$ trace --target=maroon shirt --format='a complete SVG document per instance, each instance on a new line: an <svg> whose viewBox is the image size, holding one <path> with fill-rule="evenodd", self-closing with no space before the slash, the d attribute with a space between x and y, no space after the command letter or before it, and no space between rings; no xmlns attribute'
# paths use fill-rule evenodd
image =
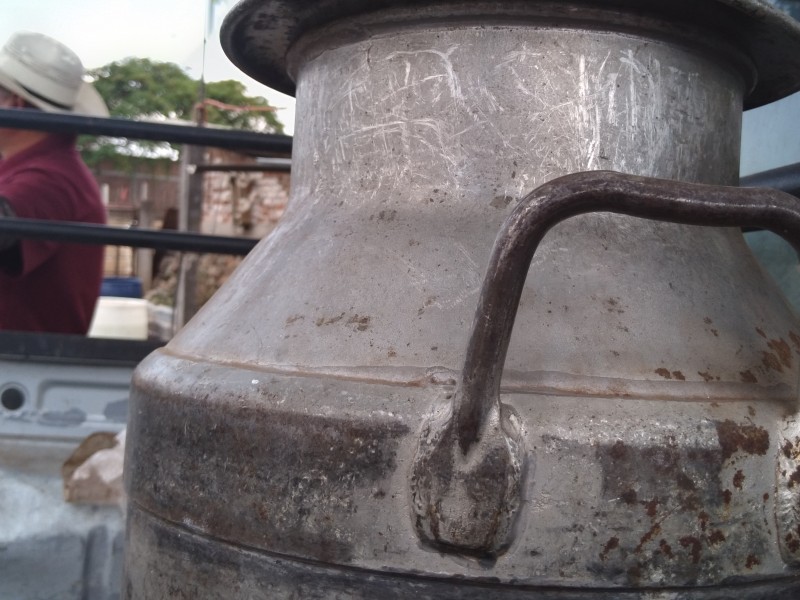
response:
<svg viewBox="0 0 800 600"><path fill-rule="evenodd" d="M90 326L102 279L103 246L28 240L21 240L18 245L0 253L0 330L33 331L85 334ZM0 162L0 197L7 199L17 217L104 224L106 215L97 184L75 148L75 137L71 135L50 135L45 139Z"/></svg>

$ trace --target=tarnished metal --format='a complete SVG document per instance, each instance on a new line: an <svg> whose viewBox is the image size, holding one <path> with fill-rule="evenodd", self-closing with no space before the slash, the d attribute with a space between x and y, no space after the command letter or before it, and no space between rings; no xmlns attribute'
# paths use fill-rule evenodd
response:
<svg viewBox="0 0 800 600"><path fill-rule="evenodd" d="M522 443L517 425L501 418L503 410L500 400L501 376L526 275L538 245L551 228L567 218L592 212L607 212L671 222L707 226L752 226L775 231L800 249L800 199L775 190L746 189L690 184L604 172L591 172L562 177L544 185L522 199L500 230L487 270L461 372L453 394L451 410L434 418L424 431L412 471L411 491L417 529L422 538L448 551L493 556L510 544L509 536L521 502ZM765 431L745 433L729 420L717 428L725 459L741 448L765 455L770 443ZM800 467L781 465L782 475L790 471L789 487L800 486ZM800 450L788 441L783 451L786 459L798 459ZM738 470L733 484L740 489L744 475ZM785 502L800 513L800 503ZM800 533L788 528L789 539Z"/></svg>
<svg viewBox="0 0 800 600"><path fill-rule="evenodd" d="M227 19L223 39L237 62L260 79L297 94L291 201L279 228L251 252L232 278L172 341L141 364L134 378L126 473L129 502L126 597L509 598L789 598L798 595L800 579L792 553L800 549L795 522L796 414L800 371L800 322L749 253L737 229L658 222L605 212L584 214L556 224L499 300L518 306L504 361L486 381L499 390L474 438L453 426L453 399L496 232L529 191L571 172L606 170L714 186L736 185L741 109L796 90L800 82L799 27L760 1L654 2L244 2Z"/></svg>

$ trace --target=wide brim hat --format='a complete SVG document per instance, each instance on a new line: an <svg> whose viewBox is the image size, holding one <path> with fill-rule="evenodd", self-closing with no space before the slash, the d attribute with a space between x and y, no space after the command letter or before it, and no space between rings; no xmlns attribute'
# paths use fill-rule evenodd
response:
<svg viewBox="0 0 800 600"><path fill-rule="evenodd" d="M92 84L84 79L84 68L78 56L70 49L56 40L42 34L27 32L19 32L12 35L0 51L0 87L5 88L46 112L73 113L106 118L109 114L106 104Z"/></svg>

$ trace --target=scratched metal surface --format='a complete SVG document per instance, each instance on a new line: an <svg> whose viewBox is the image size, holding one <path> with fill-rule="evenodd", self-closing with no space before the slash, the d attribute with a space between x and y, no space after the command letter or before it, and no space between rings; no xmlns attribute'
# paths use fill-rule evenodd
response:
<svg viewBox="0 0 800 600"><path fill-rule="evenodd" d="M367 368L377 379L407 381L423 378L426 369L437 366L457 371L492 243L501 223L521 196L548 180L572 172L603 168L644 175L710 183L736 183L742 81L724 67L669 44L639 37L581 31L475 27L417 29L328 50L310 61L300 77L296 136L292 198L285 219L198 316L171 344L173 351L235 363L330 373ZM738 233L726 230L708 231L602 214L575 218L556 227L545 239L530 270L507 364L507 376L532 389L646 388L649 381L678 377L691 384L751 381L794 389L798 365L782 363L780 356L792 356L793 315L755 264Z"/></svg>
<svg viewBox="0 0 800 600"><path fill-rule="evenodd" d="M173 341L142 364L135 378L128 438L129 544L126 593L132 597L215 597L231 588L243 596L365 598L365 585L391 572L410 582L397 597L436 592L428 578L478 582L498 598L523 590L531 597L576 597L579 589L601 588L644 598L724 597L730 585L737 596L756 598L797 589L799 432L793 418L797 394L800 328L790 308L756 265L737 232L658 224L603 214L573 218L548 233L529 271L502 381L504 418L515 419L525 448L523 503L510 544L495 561L432 550L417 539L409 503L411 464L427 419L445 409L462 357L495 233L518 200L535 186L570 172L603 169L704 183L735 184L744 81L736 65L662 37L528 25L424 22L393 31L367 22L355 40L334 26L296 46L298 116L290 207L280 227L252 253L228 283ZM358 572L347 584L305 587L305 566ZM291 573L269 578L277 560Z"/></svg>

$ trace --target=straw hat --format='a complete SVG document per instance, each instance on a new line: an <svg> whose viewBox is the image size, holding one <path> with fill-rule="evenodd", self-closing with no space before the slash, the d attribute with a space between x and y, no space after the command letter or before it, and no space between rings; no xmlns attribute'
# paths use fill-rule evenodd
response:
<svg viewBox="0 0 800 600"><path fill-rule="evenodd" d="M0 85L46 112L62 112L77 113L91 116L106 117L109 113L104 101L92 84L83 79L84 71L81 61L74 52L56 40L38 33L19 32L12 35L0 51Z"/></svg>

